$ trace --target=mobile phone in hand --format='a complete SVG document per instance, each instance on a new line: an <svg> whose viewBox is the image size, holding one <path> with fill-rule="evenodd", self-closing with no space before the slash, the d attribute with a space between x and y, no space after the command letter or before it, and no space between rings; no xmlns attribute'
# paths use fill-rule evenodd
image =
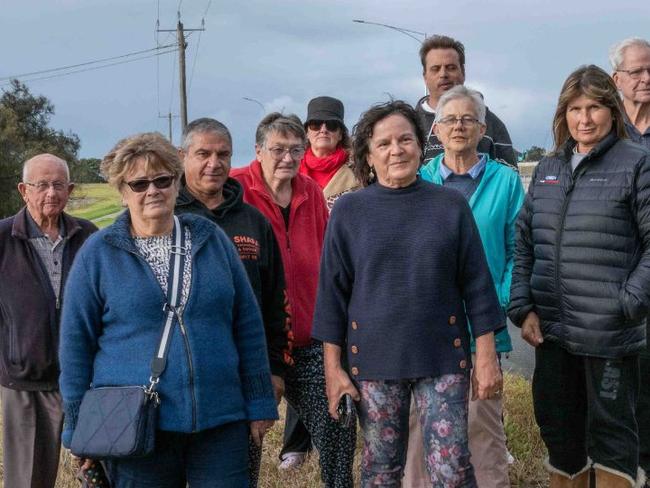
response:
<svg viewBox="0 0 650 488"><path fill-rule="evenodd" d="M339 417L338 421L341 426L345 428L349 428L352 424L353 412L354 407L353 400L350 394L344 394L341 398L338 405L337 412Z"/></svg>
<svg viewBox="0 0 650 488"><path fill-rule="evenodd" d="M82 482L82 488L110 488L110 484L103 467L99 461L93 461L89 468L84 469L80 469L77 475L78 479Z"/></svg>

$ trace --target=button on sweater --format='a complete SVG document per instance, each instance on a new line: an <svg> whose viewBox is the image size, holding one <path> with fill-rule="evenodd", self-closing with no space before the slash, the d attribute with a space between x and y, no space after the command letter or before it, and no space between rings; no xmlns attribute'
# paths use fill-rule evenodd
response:
<svg viewBox="0 0 650 488"><path fill-rule="evenodd" d="M418 180L406 188L392 189L374 184L360 191L342 196L333 209L327 229L322 257L313 333L315 339L339 345L346 349L351 373L355 380L379 380L430 377L467 371L470 364L470 341L466 316L469 320L475 337L504 328L505 319L498 301L477 228L468 204L459 192Z"/></svg>

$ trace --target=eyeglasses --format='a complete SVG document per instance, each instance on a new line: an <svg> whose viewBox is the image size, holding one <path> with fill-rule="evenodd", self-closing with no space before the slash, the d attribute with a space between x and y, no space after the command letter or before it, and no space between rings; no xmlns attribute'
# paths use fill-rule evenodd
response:
<svg viewBox="0 0 650 488"><path fill-rule="evenodd" d="M312 120L307 123L308 128L311 130L316 131L320 130L323 124L325 124L325 126L328 131L333 132L339 129L340 125L337 121L333 120L322 121L320 120Z"/></svg>
<svg viewBox="0 0 650 488"><path fill-rule="evenodd" d="M445 117L437 121L437 123L446 126L450 127L455 126L459 121L463 127L469 127L479 123L479 120L473 117L465 115L459 118L452 116Z"/></svg>
<svg viewBox="0 0 650 488"><path fill-rule="evenodd" d="M300 159L304 156L305 150L304 146L296 146L291 148L278 147L268 148L268 150L271 154L276 160L281 160L288 152L290 155L293 160Z"/></svg>
<svg viewBox="0 0 650 488"><path fill-rule="evenodd" d="M622 69L618 69L615 71L620 72L624 72L628 74L632 79L636 80L640 79L644 72L647 72L649 76L650 74L650 66L646 66L648 67L640 67L628 70Z"/></svg>
<svg viewBox="0 0 650 488"><path fill-rule="evenodd" d="M46 192L51 186L56 192L60 192L68 188L69 184L64 182L59 181L49 182L44 181L40 181L35 183L28 182L24 182L24 184L33 187L38 192Z"/></svg>
<svg viewBox="0 0 650 488"><path fill-rule="evenodd" d="M164 175L166 176L161 176L151 179L137 179L126 183L130 188L133 192L138 193L145 192L153 182L155 188L160 189L165 189L170 187L174 181L175 177L171 175Z"/></svg>

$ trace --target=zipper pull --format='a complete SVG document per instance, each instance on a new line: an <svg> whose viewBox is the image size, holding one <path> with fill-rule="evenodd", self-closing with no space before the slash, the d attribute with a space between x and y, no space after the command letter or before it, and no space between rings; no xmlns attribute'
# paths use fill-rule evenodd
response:
<svg viewBox="0 0 650 488"><path fill-rule="evenodd" d="M57 297L56 296L55 305L56 310L59 310L60 308L60 299L61 298Z"/></svg>

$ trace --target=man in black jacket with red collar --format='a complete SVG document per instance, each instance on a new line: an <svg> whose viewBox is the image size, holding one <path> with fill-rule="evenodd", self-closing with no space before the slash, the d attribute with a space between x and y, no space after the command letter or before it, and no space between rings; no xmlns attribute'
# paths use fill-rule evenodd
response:
<svg viewBox="0 0 650 488"><path fill-rule="evenodd" d="M24 163L22 181L17 187L27 205L16 214L0 222L0 338L0 390L3 424L3 461L5 486L15 488L54 488L59 459L60 437L63 417L58 386L58 338L60 313L65 281L75 255L88 236L97 229L91 222L72 217L63 212L74 185L69 180L69 172L66 162L51 154L40 154Z"/></svg>

